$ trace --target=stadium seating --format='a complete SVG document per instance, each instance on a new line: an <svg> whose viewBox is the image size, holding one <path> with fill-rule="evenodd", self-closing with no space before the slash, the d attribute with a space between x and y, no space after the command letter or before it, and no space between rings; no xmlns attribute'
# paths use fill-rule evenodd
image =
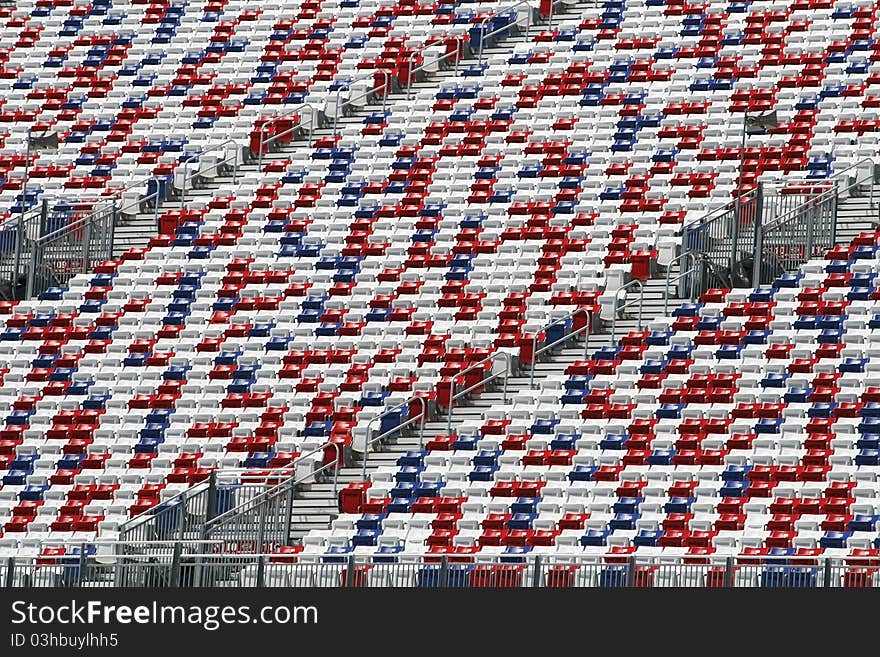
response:
<svg viewBox="0 0 880 657"><path fill-rule="evenodd" d="M697 4L668 0L613 0L578 4L578 19L564 18L505 49L463 59L457 76L411 93L298 149L181 210L166 209L150 249L134 249L34 301L2 304L0 472L4 540L88 539L207 477L213 469L281 466L330 440L350 445L377 413L419 395L442 405L448 378L500 350L517 357L532 335L578 306L595 312L645 254L676 251L681 227L763 180L824 180L877 155L879 126L873 3L815 0ZM603 551L615 547L665 553L822 550L834 554L876 547L878 457L873 303L877 234L868 234L764 288L716 291L608 347L484 419L370 474L365 513L341 514L330 529L306 537L304 554L371 553L384 549L422 552ZM8 217L41 199L84 199L154 175L169 181L186 153L231 142L245 160L266 117L307 100L332 120L339 83L367 71L358 88L376 86L375 70L391 68L404 88L411 54L428 45L416 63L466 42L466 55L478 51L481 22L503 27L512 10L502 3L391 4L332 1L301 4L300 13L242 2L27 4L3 13L0 119L8 127L0 157L0 209ZM58 153L35 155L28 197L21 198L24 145L31 127L60 133ZM740 150L743 114L776 109L781 123Z"/></svg>

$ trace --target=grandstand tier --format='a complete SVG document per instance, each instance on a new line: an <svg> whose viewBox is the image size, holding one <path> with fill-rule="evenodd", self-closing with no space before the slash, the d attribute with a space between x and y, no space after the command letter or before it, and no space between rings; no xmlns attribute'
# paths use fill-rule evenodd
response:
<svg viewBox="0 0 880 657"><path fill-rule="evenodd" d="M129 536L131 523L177 521L151 537L189 536L186 491L211 490L204 523L238 510L249 481L294 482L282 544L299 559L408 555L579 555L840 557L880 553L880 364L877 204L880 85L875 3L860 0L724 1L644 0L422 3L417 0L328 0L260 5L239 0L36 2L0 5L0 267L9 299L0 303L0 555L30 555Z"/></svg>

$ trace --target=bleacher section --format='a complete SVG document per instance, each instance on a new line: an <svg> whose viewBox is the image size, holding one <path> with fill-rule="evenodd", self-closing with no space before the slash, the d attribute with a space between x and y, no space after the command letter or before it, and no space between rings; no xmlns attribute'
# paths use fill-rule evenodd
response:
<svg viewBox="0 0 880 657"><path fill-rule="evenodd" d="M415 402L368 425L379 414L421 396L433 408L448 406L450 386L478 384L499 351L528 367L528 345L556 320L583 307L601 333L600 311L650 259L659 274L682 248L682 228L763 182L780 186L827 180L855 165L872 167L878 154L880 91L875 3L816 0L688 3L680 0L615 0L558 5L549 24L549 4L375 2L348 0L255 6L246 2L38 2L0 12L0 219L47 200L66 208L99 196L165 194L157 237L32 300L1 302L0 542L9 551L39 551L47 541L88 542L222 469L282 467L329 441L361 454L370 427L385 432L419 413ZM306 536L303 555L535 553L754 554L842 555L879 548L880 382L875 311L878 233L870 232L762 288L715 289L607 345L484 413L480 423L460 422L451 435L429 435L424 450L403 452L395 466L373 469L330 528ZM180 208L180 162L211 146L251 164L234 179L220 178ZM311 146L294 138L259 159L260 129L275 114L303 123L309 106L317 117ZM33 154L25 197L21 195L28 130L58 133L58 152ZM779 126L742 144L744 115L774 110ZM460 48L456 69L431 71L410 89L409 70Z"/></svg>

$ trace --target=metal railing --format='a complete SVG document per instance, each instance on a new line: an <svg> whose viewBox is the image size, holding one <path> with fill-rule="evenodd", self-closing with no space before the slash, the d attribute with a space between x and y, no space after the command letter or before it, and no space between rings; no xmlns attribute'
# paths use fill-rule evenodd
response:
<svg viewBox="0 0 880 657"><path fill-rule="evenodd" d="M868 202L871 213L876 219L876 211L873 187L878 178L878 166L870 159L864 159L837 174L816 194L769 221L765 221L757 228L756 253L762 253L762 258L756 258L753 279L756 284L769 284L785 271L792 271L811 258L820 257L837 243L837 215L839 202L845 196L854 196L854 192L861 192L862 186L868 183ZM856 176L848 175L855 169ZM775 263L777 268L770 267L770 263Z"/></svg>
<svg viewBox="0 0 880 657"><path fill-rule="evenodd" d="M616 341L616 327L618 315L627 309L638 304L638 319L637 328L641 331L644 300L645 283L639 279L633 279L613 292L613 311L611 319L611 329L610 336L612 344ZM620 294L632 287L638 287L639 294L631 300L619 305Z"/></svg>
<svg viewBox="0 0 880 657"><path fill-rule="evenodd" d="M528 36L533 16L533 8L530 0L520 0L514 4L500 9L492 15L485 18L479 23L479 28L480 40L478 50L478 64L482 64L485 45L487 39L501 33L510 31L508 30L519 25L519 13L517 9L523 6L527 6L525 35ZM510 12L513 12L515 17L512 21L488 33L485 30L489 23ZM550 5L550 15L548 19L548 28L552 23L553 1L551 0Z"/></svg>
<svg viewBox="0 0 880 657"><path fill-rule="evenodd" d="M457 373L451 377L449 405L447 409L447 435L451 434L452 418L455 401L461 398L493 381L503 375L502 400L505 405L507 401L507 387L508 379L512 372L512 356L506 352L495 352L495 353ZM469 386L461 391L456 391L456 381L470 372L480 369L487 364L492 364L500 358L504 361L504 367L502 371L496 373L493 366L488 376L483 377L480 381Z"/></svg>
<svg viewBox="0 0 880 657"><path fill-rule="evenodd" d="M349 81L345 85L341 86L336 90L332 131L335 135L338 131L338 122L341 110L344 110L346 106L353 104L355 99L349 98L340 104L341 94L345 91L349 91L352 85L360 81L370 79L374 79L376 74L382 75L383 83L363 92L355 100L368 100L380 90L383 90L382 99L382 112L387 111L388 96L392 89L392 73L386 69L375 69L366 75L360 76Z"/></svg>
<svg viewBox="0 0 880 657"><path fill-rule="evenodd" d="M207 520L203 528L202 539L221 542L226 552L226 546L234 546L236 552L251 552L258 553L289 544L293 515L295 494L298 486L307 481L312 481L329 469L333 469L333 493L335 498L338 494L338 472L342 453L338 442L329 442L301 456L285 468L290 470L291 474L278 484L265 477L261 492L249 491L250 497L221 514ZM335 459L300 476L296 476L295 464L318 453L323 453L328 447L334 450Z"/></svg>
<svg viewBox="0 0 880 657"><path fill-rule="evenodd" d="M407 90L406 96L408 101L412 99L412 93L414 86L414 75L420 71L427 70L435 65L446 61L449 57L454 55L454 73L457 77L458 69L462 54L463 40L456 36L452 38L456 41L455 52L447 52L435 58L428 62L423 62L420 66L413 68L416 57L423 55L426 48L422 48L414 51L410 56L408 61Z"/></svg>
<svg viewBox="0 0 880 657"><path fill-rule="evenodd" d="M25 254L25 249L45 231L49 215L49 205L48 200L44 198L38 208L31 210L23 215L16 214L0 224L0 270L3 282L8 286L8 291L4 290L1 296L13 300L25 294L27 283L27 269L22 269L22 263L26 264L29 251Z"/></svg>
<svg viewBox="0 0 880 657"><path fill-rule="evenodd" d="M126 205L120 205L120 197L116 196L95 204L89 214L71 221L51 232L30 239L26 230L22 235L23 239L19 243L21 255L27 255L28 268L25 296L30 298L53 286L64 286L75 275L92 271L97 263L113 258L115 228L119 216L134 206L140 210L145 203L152 203L155 221L158 225L158 212L161 193L157 190Z"/></svg>
<svg viewBox="0 0 880 657"><path fill-rule="evenodd" d="M214 520L233 509L241 507L264 493L268 488L287 483L293 486L303 481L296 478L296 466L310 459L314 454L330 449L334 450L335 460L307 474L306 478L313 477L332 467L336 468L333 479L334 495L338 493L338 470L342 454L340 446L336 442L329 441L307 453L299 456L290 463L274 468L246 469L226 469L213 471L207 479L190 487L129 519L119 527L119 540L124 541L148 541L191 538L205 538L206 527Z"/></svg>
<svg viewBox="0 0 880 657"><path fill-rule="evenodd" d="M742 251L753 252L754 225L761 210L763 191L760 185L744 193L736 200L730 202L706 216L682 228L684 243L683 250L702 252L719 266L733 269Z"/></svg>
<svg viewBox="0 0 880 657"><path fill-rule="evenodd" d="M683 250L699 253L705 257L704 264L733 282L744 277L749 285L768 284L781 272L794 269L811 258L818 256L836 243L838 202L845 195L860 191L868 183L868 202L873 215L876 209L873 186L878 180L878 167L872 158L865 158L824 180L810 180L762 181L753 189L682 228ZM701 281L699 292L703 291L705 281Z"/></svg>
<svg viewBox="0 0 880 657"><path fill-rule="evenodd" d="M302 103L289 111L270 118L261 124L259 129L258 150L257 159L258 171L262 172L263 166L263 156L267 149L275 142L308 126L308 133L307 144L310 149L313 143L314 128L317 121L317 108L309 103ZM300 119L290 127L267 137L270 127L277 123L292 121L293 116ZM308 110L309 116L306 123L302 120L301 115L303 108Z"/></svg>
<svg viewBox="0 0 880 657"><path fill-rule="evenodd" d="M367 478L367 470L370 448L374 444L396 435L415 422L420 422L419 433L420 449L424 448L424 433L425 425L428 414L428 402L423 396L414 396L393 407L385 409L370 419L365 429L365 440L362 458L362 478L365 482ZM406 408L408 412L412 402L418 402L421 407L420 413L414 417L410 417L405 421L401 423L375 437L371 436L371 428L375 422L380 421L396 411Z"/></svg>
<svg viewBox="0 0 880 657"><path fill-rule="evenodd" d="M212 146L205 150L187 157L179 161L178 169L182 169L182 178L179 190L180 202L180 209L185 209L186 196L189 181L203 176L205 172L214 171L218 175L227 169L230 162L232 163L232 180L234 185L237 181L239 162L239 144L234 140L230 139ZM219 149L224 149L224 157L203 170L200 165L201 158ZM191 175L188 168L192 162L196 162L195 170ZM232 154L228 155L228 145L233 145ZM177 174L176 169L174 173L175 179ZM176 186L172 182L172 187Z"/></svg>
<svg viewBox="0 0 880 657"><path fill-rule="evenodd" d="M541 348L537 348L537 343L538 333L533 334L532 339L532 365L530 369L529 385L531 389L535 389L534 380L539 355L554 348L559 345L567 342L574 337L585 332L584 341L584 359L587 359L589 350L589 338L591 330L592 318L590 312L583 308L578 308L565 316L556 320L544 327L541 332L546 333L549 329L560 324L565 325L569 320L573 321L576 316L583 314L585 318L585 324L572 331L568 332L562 337L549 344L545 344Z"/></svg>
<svg viewBox="0 0 880 657"><path fill-rule="evenodd" d="M696 252L685 251L674 258L666 267L664 284L663 305L663 317L668 317L668 308L671 286L687 278L688 298L690 300L695 299L698 283L698 277L699 269L697 265L700 259ZM680 273L674 278L670 278L672 273L673 265L677 262L687 262L689 259L690 265L685 269L680 266Z"/></svg>
<svg viewBox="0 0 880 657"><path fill-rule="evenodd" d="M97 556L86 543L68 555L8 556L0 569L0 586L11 588L55 587L207 587L416 588L777 588L873 588L880 585L880 558L851 555L843 557L750 555L656 556L575 553L478 555L461 554L425 555L394 552L360 555L347 552L321 554L278 551L234 555L191 551L197 542L155 555L146 553Z"/></svg>
<svg viewBox="0 0 880 657"><path fill-rule="evenodd" d="M43 235L32 241L29 247L28 269L26 294L29 298L52 286L62 286L74 275L92 270L96 263L112 258L114 226L117 214L115 202L100 211L96 211L87 217L76 220L53 232Z"/></svg>

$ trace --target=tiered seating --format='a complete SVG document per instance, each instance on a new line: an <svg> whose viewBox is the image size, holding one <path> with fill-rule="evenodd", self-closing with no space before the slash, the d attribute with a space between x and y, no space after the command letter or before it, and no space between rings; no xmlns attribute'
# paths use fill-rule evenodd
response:
<svg viewBox="0 0 880 657"><path fill-rule="evenodd" d="M730 554L788 556L842 556L873 553L880 547L877 466L880 386L874 305L878 233L862 234L850 247L831 250L825 261L807 263L799 273L781 276L772 287L749 290L709 290L699 302L677 308L674 319L652 323L647 331L628 334L619 343L569 367L566 376L547 379L539 392L517 395L508 407L495 407L480 426L461 426L455 436L437 436L423 452L411 452L400 458L399 467L373 472L369 486L343 496L359 514L341 516L327 534L312 536L306 549L387 553L426 545L435 553L553 551L565 548L603 555L611 549L655 555Z"/></svg>
<svg viewBox="0 0 880 657"><path fill-rule="evenodd" d="M1 404L7 418L0 440L6 534L35 540L106 529L220 468L280 466L329 440L357 446L372 416L418 395L441 403L451 377L500 349L515 355L550 321L580 306L595 312L645 254L675 252L681 224L723 203L764 176L822 180L876 153L873 5L827 2L692 4L613 0L542 32L507 54L464 62L461 77L370 114L364 121L216 192L212 200L162 214L162 232L147 249L135 249L33 302L3 305ZM594 547L713 549L770 548L761 511L746 500L764 490L812 500L849 472L836 451L814 457L784 450L833 448L783 445L783 428L794 431L798 399L766 399L749 386L808 388L810 376L776 370L775 357L841 359L839 367L868 367L870 355L844 345L842 313L856 303L832 291L789 320L784 291L760 291L680 308L674 323L605 350L535 395L523 395L482 425L432 440L427 453L407 456L397 472L375 472L366 511L386 518L341 518L329 536L312 536L316 550L407 546L418 550ZM294 93L332 99L334 81L393 46L386 10L371 7L369 23L342 3L325 12L303 4L302 26L239 4L131 5L123 20L157 25L155 35L134 37L119 70L132 65L149 98L134 101L119 153L132 146L132 170L169 175L177 158L195 143L185 108L208 97L214 69L240 86L217 93L241 98L208 129L214 144L231 138L250 148L255 121ZM255 63L280 59L275 43L306 41L378 39L350 68L275 82L288 69ZM83 12L57 4L8 19L20 42L2 65L18 80L31 45L54 39L40 17ZM412 15L421 43L483 20L464 6L434 5L429 13ZM783 118L779 127L746 150L743 181L737 175L742 114L772 108ZM24 126L44 112L68 112L12 95L0 109ZM785 534L792 550L838 530L794 518ZM56 166L62 166L71 134L105 150L94 125L69 127ZM736 405L759 403L766 417L754 428ZM787 330L828 340L819 347L788 343ZM692 331L714 332L719 344L697 345ZM182 30L187 15L200 15L208 29ZM187 60L199 39L222 45ZM166 55L131 50L144 38ZM873 238L845 257L873 253ZM76 498L90 503L81 515L67 506ZM849 513L834 502L821 507L834 516ZM406 412L385 418L385 429L406 418ZM103 24L101 8L93 4L89 19ZM413 5L399 5L393 30ZM421 513L463 515L437 520Z"/></svg>
<svg viewBox="0 0 880 657"><path fill-rule="evenodd" d="M354 98L386 81L378 72L388 70L394 83L405 83L412 62L414 68L459 45L463 49L471 45L471 32L485 22L488 33L512 18L508 13L495 17L498 1L433 4L410 1L384 4L377 0L318 0L299 4L293 12L288 4L254 7L253 3L222 0L139 2L107 2L78 6L65 2L22 2L17 9L2 8L0 39L0 121L4 128L0 142L0 219L35 204L43 197L79 197L113 193L137 183L140 189L150 175L169 182L182 158L232 139L243 149L252 145L255 129L264 117L291 111L305 103L335 112L338 88L350 84ZM59 152L32 155L29 192L21 199L27 131L59 133Z"/></svg>

